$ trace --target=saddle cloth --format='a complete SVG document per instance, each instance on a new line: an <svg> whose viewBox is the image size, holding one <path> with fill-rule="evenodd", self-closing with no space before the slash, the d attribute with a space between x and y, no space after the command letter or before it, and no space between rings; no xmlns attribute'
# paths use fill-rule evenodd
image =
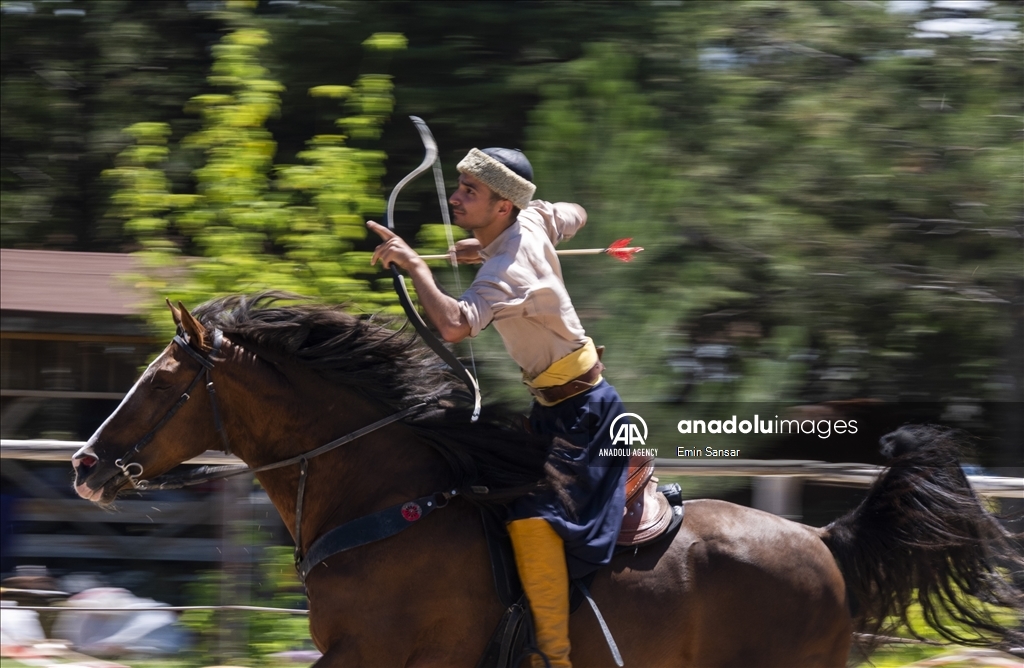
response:
<svg viewBox="0 0 1024 668"><path fill-rule="evenodd" d="M665 494L658 492L658 479L653 477L654 465L654 457L633 456L630 460L625 484L626 490L626 501L622 525L616 544L620 546L637 546L653 541L662 535L672 524L673 510Z"/></svg>

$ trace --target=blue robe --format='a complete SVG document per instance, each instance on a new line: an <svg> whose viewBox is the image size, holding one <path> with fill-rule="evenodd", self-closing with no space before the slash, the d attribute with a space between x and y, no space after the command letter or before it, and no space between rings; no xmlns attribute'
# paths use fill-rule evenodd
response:
<svg viewBox="0 0 1024 668"><path fill-rule="evenodd" d="M534 402L529 419L534 433L559 436L580 447L577 455L570 461L566 461L559 467L574 474L574 482L569 489L576 510L575 514L569 513L553 493L524 497L513 504L512 518L544 517L565 542L567 563L571 579L580 578L608 563L614 554L616 540L622 523L625 500L624 485L629 458L625 456L600 456L600 449L612 449L612 438L609 431L613 421L626 410L614 387L602 380L598 386L549 408Z"/></svg>

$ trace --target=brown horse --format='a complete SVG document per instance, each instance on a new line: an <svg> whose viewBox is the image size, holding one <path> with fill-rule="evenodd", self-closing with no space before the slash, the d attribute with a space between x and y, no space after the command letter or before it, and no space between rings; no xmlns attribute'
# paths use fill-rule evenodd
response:
<svg viewBox="0 0 1024 668"><path fill-rule="evenodd" d="M286 305L267 294L219 299L190 312L171 308L180 334L147 369L121 405L74 458L76 492L97 503L110 504L120 491L140 486L207 449L230 448L253 469L288 527L296 526L297 499L304 498L294 536L305 554L319 535L354 519L429 495L448 503L397 534L326 558L307 577L311 635L323 655L316 666L475 666L502 614L476 504L499 503L557 481L545 464L550 445L492 418L470 425L466 412L446 404L452 380L415 340L366 318L355 318L339 309L306 304ZM629 666L845 666L856 631L877 632L889 616L902 616L919 596L930 624L953 639L958 632L943 623L942 610L986 635L966 639L978 642L1012 642L1012 633L991 619L976 599L1020 609L1022 592L991 566L1009 541L973 495L942 430L900 431L886 443L897 456L858 509L822 530L714 499L686 502L684 523L671 538L618 556L598 574L590 587ZM613 665L611 655L593 614L584 605L571 619L572 662L581 666ZM312 459L299 457L347 434L348 442ZM1011 550L1003 563L1020 572L1023 559ZM434 493L459 490L454 499Z"/></svg>

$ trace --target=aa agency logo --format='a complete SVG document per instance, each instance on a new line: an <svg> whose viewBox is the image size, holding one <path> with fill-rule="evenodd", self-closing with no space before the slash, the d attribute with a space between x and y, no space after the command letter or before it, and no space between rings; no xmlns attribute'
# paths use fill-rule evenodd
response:
<svg viewBox="0 0 1024 668"><path fill-rule="evenodd" d="M632 446L637 444L642 445L646 445L645 441L648 436L648 428L642 417L634 413L624 413L617 416L613 421L609 430L609 434L612 440L612 445L619 445ZM630 422L626 420L630 417L637 422ZM642 425L642 434L640 429Z"/></svg>

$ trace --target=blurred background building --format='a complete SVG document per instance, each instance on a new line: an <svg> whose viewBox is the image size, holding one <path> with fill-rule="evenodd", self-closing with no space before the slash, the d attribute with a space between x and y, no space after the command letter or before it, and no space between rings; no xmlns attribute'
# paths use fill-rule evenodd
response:
<svg viewBox="0 0 1024 668"><path fill-rule="evenodd" d="M134 271L132 257L124 254L4 249L0 251L0 398L0 433L4 439L40 438L84 441L118 404L159 345L146 328L138 308L139 294L133 293L124 277Z"/></svg>
<svg viewBox="0 0 1024 668"><path fill-rule="evenodd" d="M181 584L192 579L195 572L236 559L226 528L257 513L266 518L264 535L273 543L287 538L272 506L263 494L250 495L249 485L214 484L173 492L157 492L120 502L116 514L83 502L71 489L70 455L78 443L87 439L120 402L147 363L166 343L152 337L137 306L140 297L125 277L137 271L136 261L127 254L4 249L0 250L0 389L2 436L5 442L35 440L39 445L5 453L2 466L4 540L1 572L12 574L19 565L42 566L53 577L78 573L67 584L71 588L104 583L149 593L163 600L183 602ZM96 574L92 578L80 576L84 571Z"/></svg>

